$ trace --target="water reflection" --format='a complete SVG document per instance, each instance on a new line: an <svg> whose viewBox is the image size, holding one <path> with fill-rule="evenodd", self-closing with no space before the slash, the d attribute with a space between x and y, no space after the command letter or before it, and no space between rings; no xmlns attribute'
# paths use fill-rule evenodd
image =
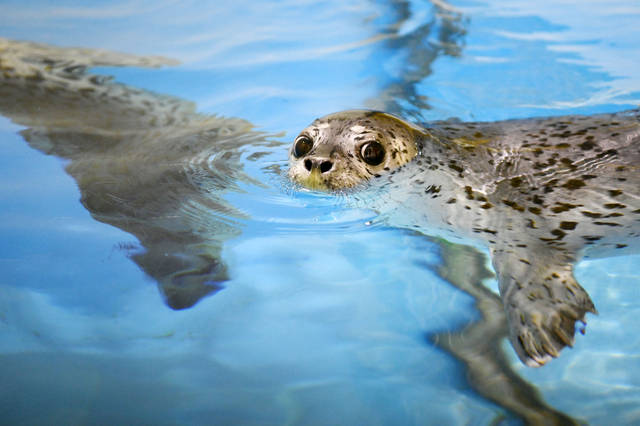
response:
<svg viewBox="0 0 640 426"><path fill-rule="evenodd" d="M240 233L242 213L225 201L225 194L240 190L240 185L253 182L243 171L243 163L261 157L260 147L267 148L275 144L264 134L253 130L251 124L241 119L207 116L196 113L194 104L181 99L156 94L111 82L107 78L86 72L88 66L127 66L154 67L174 63L166 58L133 56L91 49L69 49L0 39L0 112L17 124L28 127L20 133L31 147L66 160L66 170L76 181L81 193L81 202L96 220L115 226L135 236L143 247L131 255L132 259L158 283L168 305L175 309L189 308L201 298L218 290L228 277L227 268L220 256L223 243Z"/></svg>
<svg viewBox="0 0 640 426"><path fill-rule="evenodd" d="M547 405L535 387L528 383L513 370L503 349L502 343L508 335L507 323L502 302L496 294L483 285L483 281L494 276L487 268L487 260L485 256L472 247L455 244L442 240L438 240L443 263L438 269L439 275L457 288L472 296L481 315L479 320L454 333L444 333L428 336L428 340L453 355L466 366L468 383L481 395L519 416L526 424L537 425L576 425L580 423L565 414Z"/></svg>
<svg viewBox="0 0 640 426"><path fill-rule="evenodd" d="M391 2L394 16L387 30L391 36L377 53L384 58L392 58L387 71L391 77L376 98L367 100L367 107L387 111L415 121L424 121L423 111L431 108L427 98L418 92L418 85L432 73L432 66L436 59L443 56L459 56L463 48L468 20L460 11L443 1L435 1L421 5L416 2L403 0ZM428 10L415 10L419 7L423 7Z"/></svg>

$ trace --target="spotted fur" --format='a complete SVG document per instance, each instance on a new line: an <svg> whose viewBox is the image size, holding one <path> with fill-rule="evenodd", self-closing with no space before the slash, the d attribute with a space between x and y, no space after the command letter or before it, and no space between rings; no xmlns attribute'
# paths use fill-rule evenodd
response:
<svg viewBox="0 0 640 426"><path fill-rule="evenodd" d="M470 239L489 246L509 324L511 342L521 360L529 366L538 366L557 356L562 348L573 344L576 322L584 323L586 312L596 312L593 302L573 276L573 266L580 258L637 252L640 243L640 110L613 114L543 118L486 123L435 122L420 128L396 118L390 131L387 117L364 111L334 114L315 122L313 137L323 148L313 153L319 161L330 152L335 166L323 175L323 184L318 189L337 189L354 186L374 176L383 174L382 179L373 179L378 196L364 199L369 206L378 210L390 224L450 238ZM408 153L387 166L388 172L366 169L357 155L342 155L357 152L354 128L365 122L370 129L367 134L384 139L394 152L403 152L403 143ZM302 184L306 183L300 164L305 160L291 157L291 177Z"/></svg>

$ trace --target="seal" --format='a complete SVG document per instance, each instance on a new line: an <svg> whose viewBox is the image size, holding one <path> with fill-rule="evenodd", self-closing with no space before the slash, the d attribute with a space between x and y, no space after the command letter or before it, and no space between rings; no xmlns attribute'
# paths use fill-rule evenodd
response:
<svg viewBox="0 0 640 426"><path fill-rule="evenodd" d="M584 257L601 257L638 252L640 230L640 110L589 116L568 116L487 122L440 121L418 126L383 112L354 110L332 114L315 121L296 138L290 150L289 178L310 189L329 191L349 190L356 194L374 189L373 196L356 198L379 213L389 225L415 229L425 234L488 246L508 324L510 341L520 359L528 366L540 366L557 356L564 347L573 345L576 325L583 334L587 312L597 313L591 298L574 277L574 265Z"/></svg>

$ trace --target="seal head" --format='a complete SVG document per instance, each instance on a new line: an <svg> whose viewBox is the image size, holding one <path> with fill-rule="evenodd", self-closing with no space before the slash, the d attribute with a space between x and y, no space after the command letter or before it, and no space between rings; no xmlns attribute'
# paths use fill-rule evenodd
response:
<svg viewBox="0 0 640 426"><path fill-rule="evenodd" d="M423 130L390 114L375 111L359 110L351 110L336 113L317 119L296 138L290 150L289 157L290 164L289 177L294 181L310 189L329 191L333 191L351 188L374 177L407 163L417 155L419 142L424 135Z"/></svg>

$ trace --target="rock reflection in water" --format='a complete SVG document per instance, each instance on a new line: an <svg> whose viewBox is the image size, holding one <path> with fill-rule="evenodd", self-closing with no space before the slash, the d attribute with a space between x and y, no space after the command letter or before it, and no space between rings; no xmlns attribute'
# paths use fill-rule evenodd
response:
<svg viewBox="0 0 640 426"><path fill-rule="evenodd" d="M193 103L181 99L156 94L112 82L107 78L86 72L89 66L122 66L155 67L174 63L168 59L156 57L140 57L99 50L66 48L0 39L0 113L26 128L21 134L31 147L66 160L66 170L76 181L81 193L81 202L96 220L115 226L135 236L144 249L131 257L147 274L157 281L168 305L175 309L188 308L205 296L218 290L228 276L226 267L220 256L223 243L241 232L238 220L244 215L224 200L224 193L239 190L238 183L252 181L243 171L243 162L260 156L256 152L248 153L248 147L273 145L264 134L254 131L248 121L197 114Z"/></svg>

